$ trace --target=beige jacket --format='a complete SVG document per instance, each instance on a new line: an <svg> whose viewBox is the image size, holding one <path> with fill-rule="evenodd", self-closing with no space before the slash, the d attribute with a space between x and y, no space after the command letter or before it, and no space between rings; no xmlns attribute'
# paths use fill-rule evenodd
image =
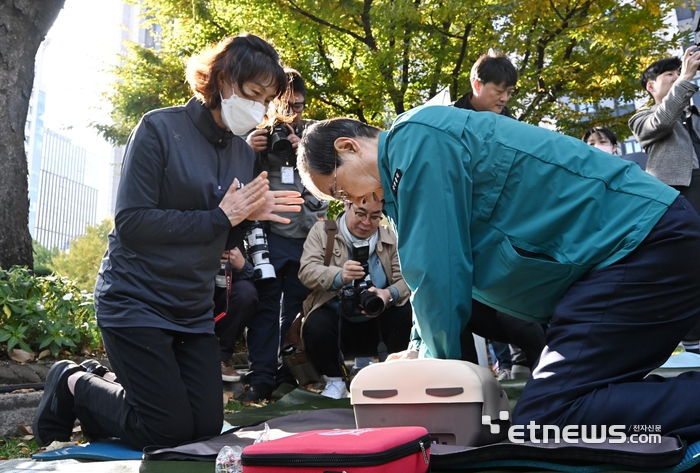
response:
<svg viewBox="0 0 700 473"><path fill-rule="evenodd" d="M324 266L324 261L327 239L323 221L319 221L311 229L306 239L300 263L299 278L304 285L312 291L303 304L303 314L309 314L330 300L338 294L338 290L329 290L335 277L342 269L343 265L349 258L347 245L339 230L335 236L333 252L329 266ZM404 305L410 297L410 291L401 274L397 245L397 239L395 233L384 225L379 225L379 238L375 250L391 285L398 290L399 297L396 305Z"/></svg>

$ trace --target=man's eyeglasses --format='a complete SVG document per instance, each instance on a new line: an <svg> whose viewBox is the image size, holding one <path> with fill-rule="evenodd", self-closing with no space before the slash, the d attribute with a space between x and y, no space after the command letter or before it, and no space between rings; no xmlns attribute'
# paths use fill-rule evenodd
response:
<svg viewBox="0 0 700 473"><path fill-rule="evenodd" d="M346 201L349 199L349 195L343 189L337 190L337 156L336 154L335 161L335 166L334 171L333 184L332 197L337 200Z"/></svg>
<svg viewBox="0 0 700 473"><path fill-rule="evenodd" d="M299 113L303 111L305 107L305 103L303 100L302 102L298 102L292 103L293 102L288 102L288 107L295 112Z"/></svg>
<svg viewBox="0 0 700 473"><path fill-rule="evenodd" d="M354 210L353 206L353 211L355 215L360 221L364 221L368 218L373 223L379 222L382 218L382 216L368 216L368 214L361 210Z"/></svg>

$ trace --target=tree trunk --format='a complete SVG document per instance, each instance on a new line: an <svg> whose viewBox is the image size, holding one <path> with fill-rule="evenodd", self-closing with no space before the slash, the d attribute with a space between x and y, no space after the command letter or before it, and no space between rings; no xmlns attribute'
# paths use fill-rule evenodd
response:
<svg viewBox="0 0 700 473"><path fill-rule="evenodd" d="M24 130L33 83L35 66L35 57L41 43L63 7L65 0L0 0L0 267L8 269L13 265L25 265L33 269L32 242L28 227L29 202L28 197L28 168L24 145Z"/></svg>

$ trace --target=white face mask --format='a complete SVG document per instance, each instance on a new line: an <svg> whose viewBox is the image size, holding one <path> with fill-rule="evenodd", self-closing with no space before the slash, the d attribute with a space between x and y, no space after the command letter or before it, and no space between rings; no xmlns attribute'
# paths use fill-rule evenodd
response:
<svg viewBox="0 0 700 473"><path fill-rule="evenodd" d="M224 124L236 135L243 135L261 123L264 117L266 110L265 106L259 102L239 97L233 92L230 98L224 100L221 95L221 117Z"/></svg>
<svg viewBox="0 0 700 473"><path fill-rule="evenodd" d="M593 146L607 153L612 154L613 154L613 149L612 145L600 144L596 144Z"/></svg>

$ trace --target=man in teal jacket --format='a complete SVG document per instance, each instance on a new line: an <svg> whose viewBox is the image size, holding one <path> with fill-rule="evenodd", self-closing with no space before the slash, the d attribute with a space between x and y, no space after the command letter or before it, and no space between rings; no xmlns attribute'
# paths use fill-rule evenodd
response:
<svg viewBox="0 0 700 473"><path fill-rule="evenodd" d="M688 389L700 390L700 376L652 383L642 378L665 361L684 334L700 316L700 219L678 192L640 170L634 163L609 160L609 156L575 139L491 114L435 106L418 108L401 115L386 133L351 119L324 120L307 130L300 147L300 170L307 187L321 196L346 199L360 204L369 193L385 201L385 212L397 230L403 276L412 290L415 325L413 344L423 357L459 359L459 334L470 318L471 298L522 319L550 324L546 346L514 413L514 422L566 425L660 425L661 433L673 433L700 440L700 406L690 408ZM684 415L669 416L665 409L684 407ZM541 314L554 314L550 321L541 319Z"/></svg>

